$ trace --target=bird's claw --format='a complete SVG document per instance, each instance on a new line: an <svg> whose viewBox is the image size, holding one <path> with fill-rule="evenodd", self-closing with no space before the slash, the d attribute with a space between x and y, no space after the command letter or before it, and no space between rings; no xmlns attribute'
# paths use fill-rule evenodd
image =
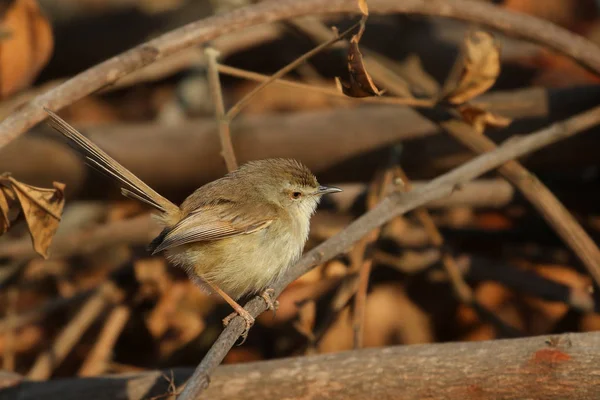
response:
<svg viewBox="0 0 600 400"><path fill-rule="evenodd" d="M275 318L277 309L278 309L279 305L279 301L278 301L273 298L275 291L273 288L269 288L265 290L260 294L260 295L266 303L267 307L268 310L272 310L273 314L273 318Z"/></svg>
<svg viewBox="0 0 600 400"><path fill-rule="evenodd" d="M246 340L250 329L256 320L251 316L248 312L244 310L244 312L234 312L229 315L223 319L223 325L226 327L234 318L238 316L242 317L245 321L245 329L241 335L242 341L237 345L239 346L243 344Z"/></svg>

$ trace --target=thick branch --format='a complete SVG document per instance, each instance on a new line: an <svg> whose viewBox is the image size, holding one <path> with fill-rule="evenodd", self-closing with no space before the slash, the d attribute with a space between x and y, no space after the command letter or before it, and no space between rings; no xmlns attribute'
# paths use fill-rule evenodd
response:
<svg viewBox="0 0 600 400"><path fill-rule="evenodd" d="M522 400L526 392L528 398L555 400L563 399L584 400L595 398L600 390L600 379L589 379L600 374L600 354L590 350L600 347L600 333L580 333L548 337L538 337L490 341L401 346L353 351L322 355L220 366L212 377L211 387L205 393L206 399L284 399L295 400L311 398L376 399L397 399L408 400L439 399L454 400L487 399ZM44 382L23 382L1 393L0 399L20 399L73 400L82 398L98 400L118 399L139 400L167 394L171 372L176 385L180 384L191 374L191 370L178 369L173 371L152 371L143 373L82 379L55 380Z"/></svg>
<svg viewBox="0 0 600 400"><path fill-rule="evenodd" d="M37 97L5 119L0 125L0 149L47 116L42 107L56 111L95 91L112 84L129 74L185 48L205 43L223 35L255 25L313 14L358 12L356 0L334 0L325 2L321 0L275 0L264 2L223 15L215 16L189 24L158 37L93 67L79 74L62 84ZM410 13L448 17L475 22L541 43L567 55L593 71L600 72L600 49L588 40L550 23L524 14L516 14L487 3L464 0L370 0L369 5L370 13Z"/></svg>

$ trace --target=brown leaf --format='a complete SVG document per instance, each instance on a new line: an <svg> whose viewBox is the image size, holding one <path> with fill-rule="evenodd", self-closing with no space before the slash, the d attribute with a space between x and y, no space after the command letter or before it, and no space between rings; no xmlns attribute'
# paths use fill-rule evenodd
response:
<svg viewBox="0 0 600 400"><path fill-rule="evenodd" d="M365 0L358 0L358 6L361 12L364 16L368 16L369 14L368 10L367 1Z"/></svg>
<svg viewBox="0 0 600 400"><path fill-rule="evenodd" d="M40 10L36 0L14 0L2 16L1 22L3 30L6 34L0 42L0 98L4 98L28 86L47 63L53 50L53 38L50 24Z"/></svg>
<svg viewBox="0 0 600 400"><path fill-rule="evenodd" d="M457 108L464 121L471 125L478 133L483 134L487 126L496 127L507 127L512 121L512 119L495 114L492 113L482 108L469 104L464 104Z"/></svg>
<svg viewBox="0 0 600 400"><path fill-rule="evenodd" d="M343 93L350 97L361 97L380 96L383 92L378 89L366 69L363 58L358 45L362 31L358 35L354 35L350 41L350 45L347 58L350 82L346 83L336 78L336 83Z"/></svg>
<svg viewBox="0 0 600 400"><path fill-rule="evenodd" d="M6 232L10 226L9 211L12 205L16 199L14 194L11 189L0 184L0 235Z"/></svg>
<svg viewBox="0 0 600 400"><path fill-rule="evenodd" d="M48 257L48 249L59 224L65 201L64 196L64 184L56 182L53 183L54 189L39 188L27 185L20 182L9 176L9 180L21 206L30 231L34 247L37 253L46 258Z"/></svg>
<svg viewBox="0 0 600 400"><path fill-rule="evenodd" d="M500 72L500 54L499 47L492 35L486 32L481 31L477 31L472 33L466 38L463 59L461 60L462 68L457 85L445 95L445 99L452 104L462 104L479 95L487 91L495 82Z"/></svg>

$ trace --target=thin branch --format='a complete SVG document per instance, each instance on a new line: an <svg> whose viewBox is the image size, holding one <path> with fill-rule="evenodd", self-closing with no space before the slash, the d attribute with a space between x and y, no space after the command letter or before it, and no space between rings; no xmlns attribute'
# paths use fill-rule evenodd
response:
<svg viewBox="0 0 600 400"><path fill-rule="evenodd" d="M453 170L433 180L423 188L404 194L394 193L388 196L373 209L356 220L343 231L305 254L301 260L285 274L282 280L275 285L276 296L290 283L317 265L326 261L345 251L367 233L397 216L424 205L430 201L450 194L456 185L469 181L509 161L581 132L600 123L600 106L539 131L523 137L517 137L510 139L492 151L481 155ZM180 397L181 400L196 399L208 385L209 376L220 363L245 329L243 318L234 318L220 335L188 381ZM265 311L266 307L263 298L254 298L247 303L245 307L254 317Z"/></svg>
<svg viewBox="0 0 600 400"><path fill-rule="evenodd" d="M293 88L306 90L346 100L350 102L396 105L431 108L434 104L433 100L412 98L390 97L367 97L359 98L347 96L336 89L312 85L285 79L277 79L272 82L285 86ZM218 69L221 73L258 82L265 82L271 79L270 76L237 68L225 65L219 64Z"/></svg>
<svg viewBox="0 0 600 400"><path fill-rule="evenodd" d="M267 86L276 80L284 76L312 57L316 55L330 46L334 43L340 40L352 32L362 22L358 22L340 34L336 32L332 38L300 56L279 70L248 93L233 106L227 113L227 118L231 120L249 103L251 99Z"/></svg>
<svg viewBox="0 0 600 400"><path fill-rule="evenodd" d="M450 254L443 254L441 260L457 297L466 305L470 305L474 300L473 292L464 280L457 262ZM432 244L436 247L441 250L444 243L444 239L432 218L426 208L420 207L414 211L418 218L428 234ZM409 191L413 190L412 185L408 177L402 168L398 166L396 172L403 181L405 190Z"/></svg>
<svg viewBox="0 0 600 400"><path fill-rule="evenodd" d="M84 333L87 329L96 319L105 307L108 302L112 301L117 294L117 289L110 281L102 286L82 307L65 328L60 333L49 350L41 353L28 373L27 377L32 380L40 380L47 379L51 376L54 369L61 363Z"/></svg>
<svg viewBox="0 0 600 400"><path fill-rule="evenodd" d="M92 376L101 374L105 371L111 356L112 350L119 336L129 319L130 311L128 307L124 305L120 305L115 307L108 317L103 327L93 348L89 353L85 361L78 372L78 376Z"/></svg>
<svg viewBox="0 0 600 400"><path fill-rule="evenodd" d="M381 225L363 237L361 241L356 246L359 252L356 262L359 273L358 285L356 290L354 306L353 325L354 338L353 339L355 349L362 348L363 344L366 313L366 304L369 281L373 263L373 258L371 252L373 243L377 241L381 233L382 227ZM388 167L375 182L367 197L367 205L368 209L373 209L386 194L393 182L392 168Z"/></svg>
<svg viewBox="0 0 600 400"><path fill-rule="evenodd" d="M41 306L14 316L13 318L0 320L0 333L4 333L11 329L15 329L37 321L60 309L78 301L85 299L96 292L97 288L80 292L70 297L65 298L63 297L56 298L46 302Z"/></svg>
<svg viewBox="0 0 600 400"><path fill-rule="evenodd" d="M191 23L167 33L107 60L79 74L60 85L38 96L3 120L0 124L0 149L46 117L43 107L56 111L71 104L89 94L112 84L131 73L186 48L202 44L228 33L256 25L314 14L353 13L357 11L356 0L337 0L333 1L311 0L275 0L260 3L222 15L214 16ZM474 22L540 43L569 56L590 70L600 73L600 49L590 41L553 24L524 14L513 13L488 3L468 0L369 0L370 13L409 13L447 17Z"/></svg>
<svg viewBox="0 0 600 400"><path fill-rule="evenodd" d="M537 177L526 169L517 161L512 161L499 168L499 172L508 180L515 185L539 212L542 216L572 250L576 256L580 259L596 282L600 287L600 251L594 242L561 202ZM494 142L485 136L478 134L468 124L458 121L449 121L441 123L442 127L461 143L475 152L481 154L491 151L497 148Z"/></svg>
<svg viewBox="0 0 600 400"><path fill-rule="evenodd" d="M228 172L236 170L238 166L231 139L230 124L230 119L226 117L225 109L220 81L219 73L217 66L218 51L212 48L205 48L205 54L207 58L208 70L208 77L210 92L215 109L216 121L218 129L221 146L221 153L225 161Z"/></svg>

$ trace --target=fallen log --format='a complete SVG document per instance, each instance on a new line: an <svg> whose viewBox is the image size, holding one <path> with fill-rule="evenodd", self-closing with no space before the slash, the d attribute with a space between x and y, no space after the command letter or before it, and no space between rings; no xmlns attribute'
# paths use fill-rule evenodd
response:
<svg viewBox="0 0 600 400"><path fill-rule="evenodd" d="M600 347L600 333L579 333L560 335L490 341L398 346L303 357L220 366L212 376L210 385L202 397L208 399L335 399L455 400L488 399L516 400L531 399L562 400L585 400L597 398L600 387L600 353L592 350ZM192 373L192 369L176 369L171 371L151 371L142 373L78 379L66 379L37 382L24 381L18 384L11 378L14 386L0 393L0 400L18 399L72 400L84 398L88 400L123 399L131 400L144 399L167 394L171 377L175 386L181 385Z"/></svg>

